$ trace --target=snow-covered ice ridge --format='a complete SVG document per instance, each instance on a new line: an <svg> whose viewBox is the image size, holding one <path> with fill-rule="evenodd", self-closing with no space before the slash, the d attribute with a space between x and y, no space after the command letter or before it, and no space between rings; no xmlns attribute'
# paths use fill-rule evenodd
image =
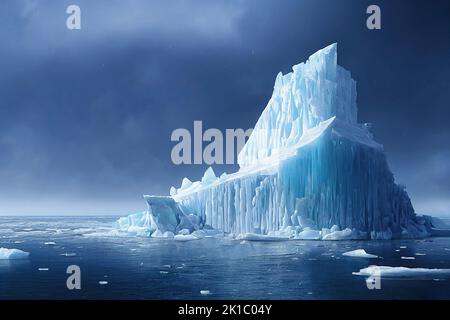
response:
<svg viewBox="0 0 450 320"><path fill-rule="evenodd" d="M212 168L207 169L201 181L192 182L184 177L180 188L171 187L168 197L145 196L150 211L118 220L118 229L156 236L170 236L181 232L185 234L200 229L213 229L251 239L267 236L284 238L336 240L341 239L383 239L425 237L430 235L430 221L424 217L416 215L404 187L396 184L387 162L382 145L374 141L369 124L357 124L356 83L349 72L337 64L337 45L333 44L309 56L308 61L294 66L292 73L277 75L272 96L256 124L252 134L238 156L239 172L216 176Z"/></svg>

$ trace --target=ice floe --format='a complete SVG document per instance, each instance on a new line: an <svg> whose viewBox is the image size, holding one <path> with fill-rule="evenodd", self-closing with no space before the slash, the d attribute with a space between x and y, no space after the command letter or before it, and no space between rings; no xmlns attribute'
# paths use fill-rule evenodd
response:
<svg viewBox="0 0 450 320"><path fill-rule="evenodd" d="M368 276L374 276L374 275L387 278L400 278L423 279L450 278L450 269L439 269L417 268L399 267L383 266L379 266L373 265L366 268L360 269L360 272L354 272L353 275Z"/></svg>
<svg viewBox="0 0 450 320"><path fill-rule="evenodd" d="M74 253L63 253L59 255L62 255L60 256L73 257L77 255L78 254Z"/></svg>
<svg viewBox="0 0 450 320"><path fill-rule="evenodd" d="M341 255L351 257L370 258L378 258L378 256L376 255L371 254L367 253L364 249L358 249L346 252L345 252Z"/></svg>
<svg viewBox="0 0 450 320"><path fill-rule="evenodd" d="M0 250L0 260L6 260L21 259L25 259L29 257L29 253L18 249L10 249L1 247Z"/></svg>
<svg viewBox="0 0 450 320"><path fill-rule="evenodd" d="M289 240L289 237L283 236L277 236L265 235L250 233L243 233L245 234L241 234L236 237L236 240L257 241L284 241Z"/></svg>
<svg viewBox="0 0 450 320"><path fill-rule="evenodd" d="M178 234L174 236L174 240L182 242L190 241L194 240L198 240L201 239L193 235L189 234L190 235L184 235Z"/></svg>

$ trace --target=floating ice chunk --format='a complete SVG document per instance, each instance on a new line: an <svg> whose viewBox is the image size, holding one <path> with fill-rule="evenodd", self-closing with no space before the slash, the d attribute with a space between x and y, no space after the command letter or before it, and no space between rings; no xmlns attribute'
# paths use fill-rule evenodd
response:
<svg viewBox="0 0 450 320"><path fill-rule="evenodd" d="M191 232L187 229L180 229L182 230L178 231L178 234L181 235L189 235L190 233Z"/></svg>
<svg viewBox="0 0 450 320"><path fill-rule="evenodd" d="M44 245L53 246L57 244L54 242L44 242Z"/></svg>
<svg viewBox="0 0 450 320"><path fill-rule="evenodd" d="M402 256L401 259L406 260L415 260L415 257L406 256Z"/></svg>
<svg viewBox="0 0 450 320"><path fill-rule="evenodd" d="M219 237L223 237L224 235L224 233L222 231L210 228L209 229L207 225L206 228L197 231L204 233L205 237L212 237L216 238ZM193 234L196 233L195 231Z"/></svg>
<svg viewBox="0 0 450 320"><path fill-rule="evenodd" d="M351 239L352 237L353 232L352 231L350 228L347 228L341 231L337 230L332 228L328 234L322 235L322 240L342 240Z"/></svg>
<svg viewBox="0 0 450 320"><path fill-rule="evenodd" d="M406 249L408 247L406 246L400 246L400 249Z"/></svg>
<svg viewBox="0 0 450 320"><path fill-rule="evenodd" d="M427 254L423 253L415 253L416 256L424 256Z"/></svg>
<svg viewBox="0 0 450 320"><path fill-rule="evenodd" d="M74 253L62 253L61 256L72 257L76 256L78 254Z"/></svg>
<svg viewBox="0 0 450 320"><path fill-rule="evenodd" d="M286 226L278 230L270 231L266 234L270 236L271 236L287 238L294 239L301 228L297 226L296 227L292 226Z"/></svg>
<svg viewBox="0 0 450 320"><path fill-rule="evenodd" d="M330 230L331 233L338 231L340 231L339 227L337 225L333 225Z"/></svg>
<svg viewBox="0 0 450 320"><path fill-rule="evenodd" d="M112 237L127 236L128 234L123 232L119 230L112 229L112 230L101 232L96 232L83 234L83 236L88 237Z"/></svg>
<svg viewBox="0 0 450 320"><path fill-rule="evenodd" d="M195 236L190 234L186 235L184 235L178 234L174 236L174 240L183 242L195 240L198 240L199 238Z"/></svg>
<svg viewBox="0 0 450 320"><path fill-rule="evenodd" d="M203 230L197 230L193 232L192 235L193 236L197 237L199 239L203 238L208 234Z"/></svg>
<svg viewBox="0 0 450 320"><path fill-rule="evenodd" d="M200 290L200 294L203 295L210 295L211 294L210 290Z"/></svg>
<svg viewBox="0 0 450 320"><path fill-rule="evenodd" d="M154 232L157 227L152 215L148 211L144 211L125 216L127 217L122 217L116 221L115 225L114 225L117 230L126 233L130 235L143 236L148 236Z"/></svg>
<svg viewBox="0 0 450 320"><path fill-rule="evenodd" d="M108 281L99 281L99 284L102 285L107 285L108 283Z"/></svg>
<svg viewBox="0 0 450 320"><path fill-rule="evenodd" d="M49 268L44 267L40 267L39 269L38 267L38 271L49 271Z"/></svg>
<svg viewBox="0 0 450 320"><path fill-rule="evenodd" d="M29 253L18 249L10 249L1 247L0 250L0 260L6 260L21 259L25 259L29 257Z"/></svg>
<svg viewBox="0 0 450 320"><path fill-rule="evenodd" d="M298 234L297 239L308 240L320 240L321 238L321 232L317 230L314 230L308 227L306 227Z"/></svg>
<svg viewBox="0 0 450 320"><path fill-rule="evenodd" d="M151 235L152 238L163 238L163 233L158 229L156 229Z"/></svg>
<svg viewBox="0 0 450 320"><path fill-rule="evenodd" d="M82 234L93 232L94 232L99 229L91 228L77 228L72 230L73 233Z"/></svg>
<svg viewBox="0 0 450 320"><path fill-rule="evenodd" d="M400 267L382 266L378 266L374 265L362 269L358 272L354 272L353 275L367 276L371 276L375 275L387 278L406 278L421 279L450 278L450 269L439 269L417 268Z"/></svg>
<svg viewBox="0 0 450 320"><path fill-rule="evenodd" d="M154 224L156 229L160 230L162 232L170 231L174 233L178 230L180 222L180 217L185 216L184 212L180 209L179 205L175 202L173 198L169 196L155 196L147 195L143 197L147 202L149 210L148 211L150 219Z"/></svg>
<svg viewBox="0 0 450 320"><path fill-rule="evenodd" d="M345 252L341 255L345 256L352 257L371 258L378 258L378 256L376 255L371 254L367 253L364 249L357 249L351 251Z"/></svg>
<svg viewBox="0 0 450 320"><path fill-rule="evenodd" d="M236 240L258 241L284 241L289 240L289 237L283 236L265 235L250 233L245 233L238 235L236 238Z"/></svg>
<svg viewBox="0 0 450 320"><path fill-rule="evenodd" d="M174 233L170 231L162 232L158 229L152 233L151 236L153 238L174 238Z"/></svg>

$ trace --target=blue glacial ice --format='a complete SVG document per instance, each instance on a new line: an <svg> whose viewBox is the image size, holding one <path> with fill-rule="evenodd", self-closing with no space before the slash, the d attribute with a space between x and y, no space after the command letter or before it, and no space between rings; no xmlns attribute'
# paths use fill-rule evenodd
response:
<svg viewBox="0 0 450 320"><path fill-rule="evenodd" d="M286 238L320 240L414 238L430 236L430 220L425 216L416 215L404 186L396 184L387 162L383 147L373 139L370 124L357 123L356 84L349 72L337 64L337 44L332 44L310 56L307 62L293 66L293 72L277 75L272 96L257 122L251 135L238 156L239 170L235 173L217 177L212 168L208 168L201 180L193 182L184 177L180 188L171 187L169 196L145 196L148 206L148 211L122 218L117 223L118 229L138 235L155 236L171 236L180 234L179 240L191 240L199 238L192 233L204 229L209 235L215 230L243 239L253 240L270 239L278 240Z"/></svg>

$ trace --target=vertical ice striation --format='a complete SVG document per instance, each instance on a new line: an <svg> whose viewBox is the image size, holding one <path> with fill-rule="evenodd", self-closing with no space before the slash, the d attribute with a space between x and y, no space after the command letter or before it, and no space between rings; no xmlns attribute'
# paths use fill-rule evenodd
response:
<svg viewBox="0 0 450 320"><path fill-rule="evenodd" d="M428 232L423 219L415 215L411 202L404 188L396 184L387 162L382 146L374 141L368 126L357 123L356 84L349 72L337 64L337 47L334 43L312 55L307 62L295 65L292 72L286 75L278 74L271 99L261 115L248 141L238 156L240 171L218 178L210 167L200 181L192 182L186 178L179 189L171 188L171 197L175 202L164 200L164 213L155 213L161 205L160 197L145 196L152 213L158 221L164 221L163 215L170 215L169 229L176 232L175 222L190 216L189 222L195 220L195 229L208 225L216 229L231 233L242 234L250 233L264 235L288 234L292 237L316 239L360 238L383 239L427 236Z"/></svg>

